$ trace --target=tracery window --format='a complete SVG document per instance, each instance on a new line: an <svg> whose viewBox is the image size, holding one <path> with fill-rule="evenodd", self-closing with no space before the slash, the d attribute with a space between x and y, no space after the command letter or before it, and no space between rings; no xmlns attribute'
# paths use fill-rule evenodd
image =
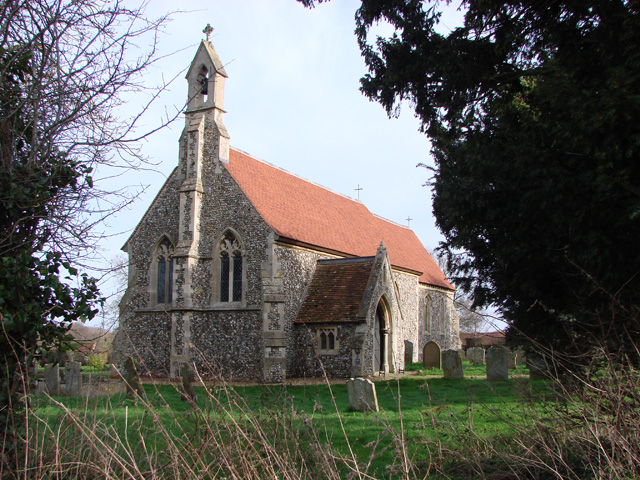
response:
<svg viewBox="0 0 640 480"><path fill-rule="evenodd" d="M241 246L237 238L231 232L227 232L220 242L218 250L220 261L220 302L240 302L242 298L243 260Z"/></svg>
<svg viewBox="0 0 640 480"><path fill-rule="evenodd" d="M328 328L322 328L318 329L317 342L318 340L318 349L320 354L333 354L337 352L337 327L330 327Z"/></svg>
<svg viewBox="0 0 640 480"><path fill-rule="evenodd" d="M154 257L156 280L155 284L156 290L156 304L168 304L172 303L173 279L173 265L172 256L174 248L171 242L165 237L158 245Z"/></svg>

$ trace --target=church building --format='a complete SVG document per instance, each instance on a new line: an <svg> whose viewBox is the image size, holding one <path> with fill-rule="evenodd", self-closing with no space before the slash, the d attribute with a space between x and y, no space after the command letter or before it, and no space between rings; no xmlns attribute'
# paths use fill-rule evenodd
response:
<svg viewBox="0 0 640 480"><path fill-rule="evenodd" d="M128 288L120 304L120 327L117 340L118 352L138 358L144 374L177 377L184 362L194 365L203 376L276 383L290 377L344 377L367 376L404 369L405 361L420 362L424 345L433 341L442 349L459 349L458 318L453 305L454 289L411 229L373 215L362 203L324 188L231 147L224 123L224 85L227 74L210 41L203 40L187 73L188 99L177 165L123 247L129 258Z"/></svg>

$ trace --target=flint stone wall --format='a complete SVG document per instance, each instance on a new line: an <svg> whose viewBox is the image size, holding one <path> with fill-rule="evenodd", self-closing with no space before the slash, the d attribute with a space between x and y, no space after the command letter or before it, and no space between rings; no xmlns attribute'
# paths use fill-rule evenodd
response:
<svg viewBox="0 0 640 480"><path fill-rule="evenodd" d="M171 316L169 312L141 312L130 312L126 318L122 318L117 338L117 347L121 356L130 355L139 360L141 375L164 376L169 376L170 347L171 335Z"/></svg>
<svg viewBox="0 0 640 480"><path fill-rule="evenodd" d="M422 353L425 345L431 341L436 342L443 351L450 349L457 350L460 348L461 344L459 337L459 319L453 303L453 293L442 289L424 285L420 285L418 292L418 300L417 304L418 312L418 329L419 333L417 347L419 348L414 349L417 357L414 361L422 363ZM431 313L431 328L427 329L427 308L429 308Z"/></svg>
<svg viewBox="0 0 640 480"><path fill-rule="evenodd" d="M290 368L287 376L300 378L307 377L323 377L323 369L329 377L340 378L351 378L352 350L361 348L355 333L358 324L327 324L320 325L324 327L337 327L337 336L338 352L334 355L317 355L316 324L294 324L294 335L293 354L289 360Z"/></svg>
<svg viewBox="0 0 640 480"><path fill-rule="evenodd" d="M191 360L200 374L206 377L214 377L221 376L228 379L236 379L258 381L262 380L263 343L262 332L262 321L260 309L250 311L240 311L198 312L193 313L191 323Z"/></svg>

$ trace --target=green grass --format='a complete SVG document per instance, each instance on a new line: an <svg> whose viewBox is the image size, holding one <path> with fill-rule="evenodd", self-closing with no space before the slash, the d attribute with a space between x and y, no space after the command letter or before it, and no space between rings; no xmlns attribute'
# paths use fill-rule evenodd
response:
<svg viewBox="0 0 640 480"><path fill-rule="evenodd" d="M351 412L345 385L283 386L243 386L230 388L212 387L197 387L199 413L194 413L188 403L181 400L179 390L173 385L144 385L149 405L121 396L88 399L57 397L50 401L42 397L34 399L33 412L54 430L67 423L70 429L80 428L70 422L65 407L94 428L104 429L126 439L134 455L143 455L150 450L164 452L173 441L193 443L212 433L202 426L227 422L219 435L222 441L235 442L234 429L229 423L237 422L251 429L252 422L257 423L274 445L280 442L294 442L303 450L315 443L348 457L351 450L361 464L372 463L368 471L378 477L393 476L395 462L402 457L398 449L403 437L410 458L417 463L426 462L441 449L459 449L471 433L486 438L508 438L518 426L526 425L531 415L530 402L548 391L545 382L530 382L527 377L517 376L526 373L525 369L517 370L507 382L487 383L483 366L472 366L465 361L465 380L443 380L441 370L428 370L396 380L376 381L376 388L381 411L377 413ZM165 430L169 436L157 433Z"/></svg>

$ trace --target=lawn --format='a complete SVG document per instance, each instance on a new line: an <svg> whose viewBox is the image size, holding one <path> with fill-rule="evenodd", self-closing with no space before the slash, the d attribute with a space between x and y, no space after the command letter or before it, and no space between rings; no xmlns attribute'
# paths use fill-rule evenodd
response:
<svg viewBox="0 0 640 480"><path fill-rule="evenodd" d="M521 366L507 382L486 382L483 366L472 366L465 361L465 380L443 380L441 370L414 371L403 378L375 381L381 411L377 413L350 412L346 385L265 386L195 387L198 398L196 409L181 399L180 392L174 385L145 385L147 402L119 396L86 399L62 397L35 398L32 407L34 440L45 451L51 440L69 437L69 446L58 450L73 451L73 439L86 444L78 449L101 443L103 451L120 458L123 465L134 464L138 470L152 472L159 465L170 465L177 454L185 456L181 463L191 463L192 474L210 470L212 465L225 465L219 473L231 471L238 461L246 470L249 457L254 462L264 462L281 472L283 457L298 469L320 468L332 458L341 477L354 467L353 458L357 460L358 468L377 478L399 476L406 458L415 465L429 466L436 456L443 463L443 452L459 450L473 437L493 441L504 440L530 421L532 413L545 404L532 401L549 395L545 382L530 382Z"/></svg>

